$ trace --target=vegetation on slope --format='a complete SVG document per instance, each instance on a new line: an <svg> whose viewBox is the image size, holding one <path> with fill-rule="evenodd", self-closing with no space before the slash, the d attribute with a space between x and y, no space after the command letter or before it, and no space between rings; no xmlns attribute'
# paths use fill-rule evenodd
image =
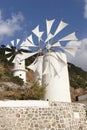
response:
<svg viewBox="0 0 87 130"><path fill-rule="evenodd" d="M69 63L68 65L69 75L70 81L70 85L75 88L80 88L78 87L86 88L87 86L87 72L83 71L81 68L77 67L74 65Z"/></svg>
<svg viewBox="0 0 87 130"><path fill-rule="evenodd" d="M32 99L36 100L39 99L43 99L45 92L45 90L46 86L40 86L37 81L32 83L31 87L26 88L26 87L23 89L21 89L21 86L25 85L24 84L23 80L18 77L13 77L12 73L11 72L12 67L13 65L7 61L6 56L5 58L4 47L2 50L0 47L0 82L12 82L20 86L20 87L16 89L7 87L3 92L1 90L0 93L0 99L21 99L19 100L24 99ZM70 83L71 87L78 88L80 87L85 88L87 87L87 72L83 71L82 69L75 66L69 63L68 65L69 75ZM34 57L31 58L27 60L26 59L26 64L28 65L36 58Z"/></svg>
<svg viewBox="0 0 87 130"><path fill-rule="evenodd" d="M11 81L9 86L9 83L5 84L4 83L0 84L0 87L3 86L5 87L3 88L4 87L0 88L1 92L0 90L0 100L6 99L15 100L30 100L28 99L35 100L39 100L43 99L45 92L45 87L39 85L39 83L35 81L35 83L34 81L31 85L31 87L28 83L27 86L18 86L14 85Z"/></svg>

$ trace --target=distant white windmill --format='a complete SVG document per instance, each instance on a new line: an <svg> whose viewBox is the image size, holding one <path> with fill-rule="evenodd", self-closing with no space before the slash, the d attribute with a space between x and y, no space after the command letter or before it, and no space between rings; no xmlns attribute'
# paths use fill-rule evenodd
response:
<svg viewBox="0 0 87 130"><path fill-rule="evenodd" d="M13 63L14 63L13 74L13 76L18 76L22 79L23 79L24 82L26 82L26 72L27 70L25 68L25 63L26 53L28 53L28 55L29 56L33 55L33 53L29 53L27 52L29 52L28 48L27 48L21 44L23 44L24 44L24 40L22 43L20 41L20 39L15 40L11 41L11 43L6 46L5 49L5 54L8 60L9 61Z"/></svg>
<svg viewBox="0 0 87 130"><path fill-rule="evenodd" d="M43 55L42 56L38 56L35 61L34 61L32 65L28 66L28 68L31 68L36 74L36 75L40 76L42 83L42 85L46 84L47 85L45 99L48 100L56 101L71 102L70 93L69 77L68 74L67 63L66 56L64 52L66 51L74 55L77 48L73 48L68 46L61 46L61 43L59 42L66 41L77 40L76 35L75 37L75 32L72 33L60 39L56 42L52 42L55 36L67 26L69 25L61 20L54 34L51 33L51 29L53 24L55 20L46 20L47 33L47 37L44 41L42 38L43 32L40 32L39 30L39 26L38 26L33 30L31 31L37 36L38 40L38 45L34 44L34 41L33 44L34 45L33 47L37 48L36 53L43 53ZM44 44L44 45L41 44L45 43ZM33 50L32 48L31 50Z"/></svg>
<svg viewBox="0 0 87 130"><path fill-rule="evenodd" d="M12 62L13 63L14 63L13 75L15 76L19 76L21 78L25 81L26 81L26 73L25 64L25 60L21 60L22 56L22 54L23 50L18 47L20 43L20 39L17 39L15 42L13 39L13 42L12 40L10 44L6 46L5 50L5 54L8 60Z"/></svg>

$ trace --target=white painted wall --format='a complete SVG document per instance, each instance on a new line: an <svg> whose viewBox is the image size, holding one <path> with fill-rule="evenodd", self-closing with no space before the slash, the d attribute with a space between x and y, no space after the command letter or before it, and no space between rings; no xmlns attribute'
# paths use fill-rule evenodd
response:
<svg viewBox="0 0 87 130"><path fill-rule="evenodd" d="M37 107L48 108L49 106L49 102L40 100L15 100L17 101L13 100L9 100L7 101L0 101L0 107Z"/></svg>
<svg viewBox="0 0 87 130"><path fill-rule="evenodd" d="M26 82L26 70L25 69L21 70L23 69L15 69L13 70L13 74L14 76L18 76L22 79L23 79L24 82Z"/></svg>
<svg viewBox="0 0 87 130"><path fill-rule="evenodd" d="M25 64L25 60L20 60L22 59L22 55L21 54L17 54L14 60L14 67L13 72L13 76L18 76L22 79L23 79L24 82L26 82L26 73Z"/></svg>

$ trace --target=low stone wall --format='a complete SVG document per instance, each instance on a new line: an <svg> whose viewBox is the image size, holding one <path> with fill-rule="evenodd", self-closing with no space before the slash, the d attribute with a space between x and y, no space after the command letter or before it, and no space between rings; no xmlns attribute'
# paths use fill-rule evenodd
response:
<svg viewBox="0 0 87 130"><path fill-rule="evenodd" d="M35 106L19 107L0 107L0 130L87 130L86 114L85 111L84 106L83 104L75 103L65 103L53 102L49 102L48 101L49 105L48 107Z"/></svg>

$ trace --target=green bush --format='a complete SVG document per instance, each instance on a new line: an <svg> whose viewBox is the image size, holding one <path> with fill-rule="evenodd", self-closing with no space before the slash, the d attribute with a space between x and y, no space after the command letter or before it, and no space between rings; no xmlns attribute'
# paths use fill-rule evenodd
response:
<svg viewBox="0 0 87 130"><path fill-rule="evenodd" d="M26 90L25 94L28 100L29 99L36 100L43 99L45 94L46 88L46 86L41 86L38 81L37 81L33 82L33 83L30 89L28 90Z"/></svg>

